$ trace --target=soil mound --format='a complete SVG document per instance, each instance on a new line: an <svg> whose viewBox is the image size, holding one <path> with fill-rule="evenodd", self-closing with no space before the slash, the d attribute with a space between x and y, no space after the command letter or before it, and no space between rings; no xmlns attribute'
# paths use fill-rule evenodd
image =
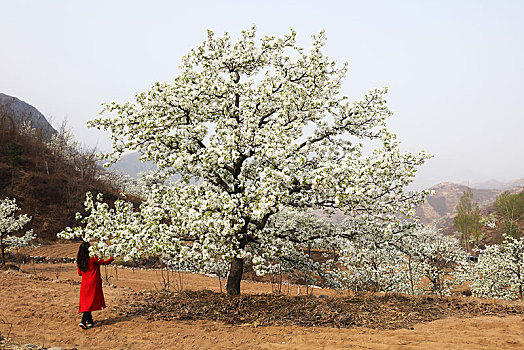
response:
<svg viewBox="0 0 524 350"><path fill-rule="evenodd" d="M243 295L236 297L230 297L224 294L210 291L187 291L179 292L160 291L156 292L137 292L119 311L122 315L133 316L146 316L151 320L218 320L231 324L250 324L256 326L288 326L292 325L311 327L315 326L348 328L361 327L380 329L391 329L408 328L418 323L429 322L450 316L461 317L469 317L485 315L499 316L524 314L524 305L520 303L474 299L473 298L426 296L383 295L349 296L345 297L279 296L266 294L258 295Z"/></svg>

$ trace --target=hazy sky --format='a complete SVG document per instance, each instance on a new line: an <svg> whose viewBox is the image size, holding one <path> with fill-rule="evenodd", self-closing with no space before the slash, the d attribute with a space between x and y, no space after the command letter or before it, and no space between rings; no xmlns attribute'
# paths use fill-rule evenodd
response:
<svg viewBox="0 0 524 350"><path fill-rule="evenodd" d="M86 121L97 116L101 103L115 100L121 102L132 99L134 93L146 90L156 81L171 81L177 73L180 57L203 40L208 28L221 35L226 30L233 36L255 24L259 33L280 36L292 27L297 31L299 44L310 47L310 35L325 28L328 38L325 53L341 62L348 61L351 69L341 92L356 100L371 88L389 86L388 102L394 115L389 122L391 129L398 134L403 149L410 151L426 150L436 156L421 170L419 184L428 185L447 180L476 182L495 178L503 181L524 177L524 113L522 108L524 77L524 1L422 1L267 1L52 1L0 0L0 92L17 97L35 106L56 126L66 117L80 142L106 151L110 149L109 135L86 128Z"/></svg>

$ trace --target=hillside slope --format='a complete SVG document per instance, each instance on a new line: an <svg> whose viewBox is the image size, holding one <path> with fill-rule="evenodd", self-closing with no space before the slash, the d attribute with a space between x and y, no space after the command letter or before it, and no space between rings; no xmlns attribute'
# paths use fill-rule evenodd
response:
<svg viewBox="0 0 524 350"><path fill-rule="evenodd" d="M5 126L14 127L18 126L27 121L31 122L32 126L44 135L47 140L52 135L58 132L54 129L41 112L39 111L33 106L15 97L0 93L0 121Z"/></svg>
<svg viewBox="0 0 524 350"><path fill-rule="evenodd" d="M457 230L454 225L453 219L456 215L456 208L467 186L453 183L445 182L429 188L434 191L434 196L428 196L425 202L417 208L417 214L425 225L436 222L438 227L446 234L454 234ZM521 179L506 183L500 183L497 189L486 189L472 188L474 200L478 203L482 215L486 216L493 213L498 217L494 203L498 195L507 190L512 193L519 193L524 191L524 179ZM486 244L499 243L503 229L502 221L499 217L496 228L492 229L484 227L487 237Z"/></svg>
<svg viewBox="0 0 524 350"><path fill-rule="evenodd" d="M33 217L32 221L23 230L33 229L40 241L56 240L56 234L68 226L75 225L75 213L82 211L86 192L104 193L106 199L113 200L117 198L116 192L102 182L95 179L98 170L95 164L91 164L88 171L80 171L68 162L53 154L42 139L32 136L22 135L8 127L0 124L0 198L16 198L17 204L21 209L21 213L25 213Z"/></svg>
<svg viewBox="0 0 524 350"><path fill-rule="evenodd" d="M459 202L461 197L467 188L467 186L448 182L444 182L434 186L429 189L434 191L434 196L428 196L425 202L417 208L417 214L421 219L423 223L427 224L436 221L448 219L455 216L456 212L456 207ZM507 190L514 194L524 190L521 179L504 185L497 189L484 189L472 188L473 195L474 199L478 204L481 209L487 208L492 206L497 196L504 191Z"/></svg>
<svg viewBox="0 0 524 350"><path fill-rule="evenodd" d="M455 213L457 204L459 203L461 197L468 187L464 185L455 184L455 183L446 182L435 185L429 189L435 192L433 196L428 196L423 204L417 208L417 214L421 219L423 223L427 224L437 220L441 220ZM498 194L502 193L502 190L496 189L477 189L473 188L472 190L474 198L478 203L481 208L492 204Z"/></svg>

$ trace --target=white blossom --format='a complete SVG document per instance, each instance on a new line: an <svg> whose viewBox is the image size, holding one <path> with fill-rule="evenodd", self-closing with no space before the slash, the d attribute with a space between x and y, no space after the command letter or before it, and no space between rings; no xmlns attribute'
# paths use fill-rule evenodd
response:
<svg viewBox="0 0 524 350"><path fill-rule="evenodd" d="M483 250L479 250L478 262L471 267L470 274L467 278L471 281L471 290L475 296L508 299L523 298L524 280L524 237L517 239L507 234L503 234L503 243L499 245L489 245Z"/></svg>
<svg viewBox="0 0 524 350"><path fill-rule="evenodd" d="M2 256L5 251L10 251L24 247L33 246L33 241L36 237L32 230L30 230L20 237L9 234L18 231L24 227L27 223L31 221L31 217L26 214L16 216L16 212L20 210L17 205L15 199L4 198L6 199L0 200L0 244L2 251Z"/></svg>
<svg viewBox="0 0 524 350"><path fill-rule="evenodd" d="M227 33L218 38L209 30L207 40L183 57L179 74L172 83L155 83L150 90L136 95L133 102L105 104L100 117L90 122L91 126L112 132L113 152L103 157L115 162L125 151L140 151L142 161L152 161L165 176L180 175L182 179L172 186L156 186L139 213L129 214L133 209L119 202L120 208L110 209L101 203L93 205L86 229L69 230L63 237L78 236L103 243L101 249L116 251L130 258L152 246L168 259L210 261L252 260L259 273L271 270L272 265L286 254L307 265L303 249L308 243L328 246L339 240L350 239L359 234L390 235L412 229L416 224L414 220L415 206L425 198L427 191L411 192L405 189L415 176L416 170L429 156L423 152L413 154L401 152L396 137L386 129L386 119L391 115L384 97L388 89L373 89L359 101L351 102L339 92L348 65L339 66L321 52L326 40L323 32L313 37L313 46L308 52L296 44L294 30L282 38L264 37L257 43L254 28L242 32L240 39L234 42ZM345 231L332 232L314 239L307 235L279 234L269 227L272 217L287 208L295 211L320 210L330 214L337 210L343 211L348 217ZM368 155L364 152L362 142L376 140L381 145Z"/></svg>

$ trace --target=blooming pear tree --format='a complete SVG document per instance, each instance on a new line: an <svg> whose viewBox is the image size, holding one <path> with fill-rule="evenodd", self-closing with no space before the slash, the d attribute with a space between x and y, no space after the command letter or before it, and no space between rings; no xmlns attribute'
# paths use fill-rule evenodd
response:
<svg viewBox="0 0 524 350"><path fill-rule="evenodd" d="M5 264L5 252L32 245L33 241L36 237L32 230L27 231L23 236L19 237L10 234L23 228L27 223L31 221L31 217L25 214L20 215L16 218L16 212L20 210L16 203L15 199L4 198L6 199L0 200L0 246L2 254L2 264Z"/></svg>
<svg viewBox="0 0 524 350"><path fill-rule="evenodd" d="M307 284L316 284L321 280L327 282L331 279L330 275L335 266L335 252L339 250L344 239L340 238L342 234L340 225L328 221L309 212L288 209L284 209L271 217L266 226L259 244L249 246L252 266L257 275L272 274L278 276L287 275ZM323 264L312 256L313 250L324 253Z"/></svg>
<svg viewBox="0 0 524 350"><path fill-rule="evenodd" d="M119 172L115 170L109 170L100 173L96 175L96 179L105 183L113 188L115 190L122 192L120 193L135 194L135 187L134 182L130 175Z"/></svg>
<svg viewBox="0 0 524 350"><path fill-rule="evenodd" d="M105 104L100 117L90 122L90 126L109 131L113 142L113 152L104 156L111 161L117 161L124 151L140 151L142 161L153 161L166 176L180 174L181 180L155 197L156 207L164 209L169 218L161 229L150 230L160 235L155 240L166 243L165 250L175 248L204 260L218 259L230 262L226 290L231 295L239 294L244 261L250 259L262 267L261 259L269 263L280 253L271 246L275 242L296 241L301 244L316 240L350 239L359 233L386 235L412 228L415 208L428 193L406 191L405 187L413 180L416 170L429 156L424 153L402 153L394 135L387 130L386 119L391 115L384 98L387 89L372 90L360 100L351 102L339 93L348 65L339 65L321 52L326 40L324 33L314 36L311 50L307 51L297 45L294 30L280 38L266 37L257 40L255 27L243 32L236 42L227 33L218 38L209 30L207 40L183 57L179 74L172 83L155 83L149 91L137 94L132 102ZM349 217L348 230L331 232L323 236L298 236L292 231L277 233L267 229L271 217L287 208L299 211L315 209L331 213L338 209ZM373 152L364 152L363 143L374 139L379 145Z"/></svg>
<svg viewBox="0 0 524 350"><path fill-rule="evenodd" d="M421 281L422 275L421 264L415 259L410 260L410 256L398 249L395 245L388 241L377 242L371 237L360 237L357 239L348 243L345 249L341 250L340 255L340 263L342 268L333 274L335 282L333 286L338 286L338 288L350 290L354 292L370 291L375 292L390 292L410 294L419 294L423 292Z"/></svg>
<svg viewBox="0 0 524 350"><path fill-rule="evenodd" d="M447 236L438 231L434 225L430 225L415 231L413 235L407 235L403 237L401 244L397 245L411 259L410 263L415 264L420 271L420 275L428 280L429 283L424 287L425 292L442 295L445 294L450 294L453 287L461 285L464 281L460 276L463 270L468 264L467 255L466 251L462 248L458 239L452 236Z"/></svg>
<svg viewBox="0 0 524 350"><path fill-rule="evenodd" d="M120 256L126 261L139 259L145 256L155 255L163 249L160 231L167 225L163 222L166 218L165 211L150 202L143 202L136 211L133 203L121 199L114 201L114 208L104 201L102 194L98 194L95 199L88 191L84 204L85 210L88 214L85 218L78 212L76 218L83 225L72 228L68 227L63 231L57 234L58 238L69 239L80 237L87 241L96 242L89 247L91 254L103 257Z"/></svg>
<svg viewBox="0 0 524 350"><path fill-rule="evenodd" d="M503 234L504 239L501 245L490 245L479 252L478 263L471 267L471 274L468 279L472 282L471 287L472 292L475 296L486 297L491 297L507 299L523 298L524 282L524 237L517 239L508 234Z"/></svg>
<svg viewBox="0 0 524 350"><path fill-rule="evenodd" d="M456 238L443 235L433 226L415 228L412 232L404 232L392 235L376 235L360 236L352 241L346 242L345 247L341 249L339 262L342 268L333 272L333 286L356 291L374 291L403 293L412 295L425 293L436 294L449 294L453 286L462 284L464 280L455 276L461 276L467 264L466 254Z"/></svg>

